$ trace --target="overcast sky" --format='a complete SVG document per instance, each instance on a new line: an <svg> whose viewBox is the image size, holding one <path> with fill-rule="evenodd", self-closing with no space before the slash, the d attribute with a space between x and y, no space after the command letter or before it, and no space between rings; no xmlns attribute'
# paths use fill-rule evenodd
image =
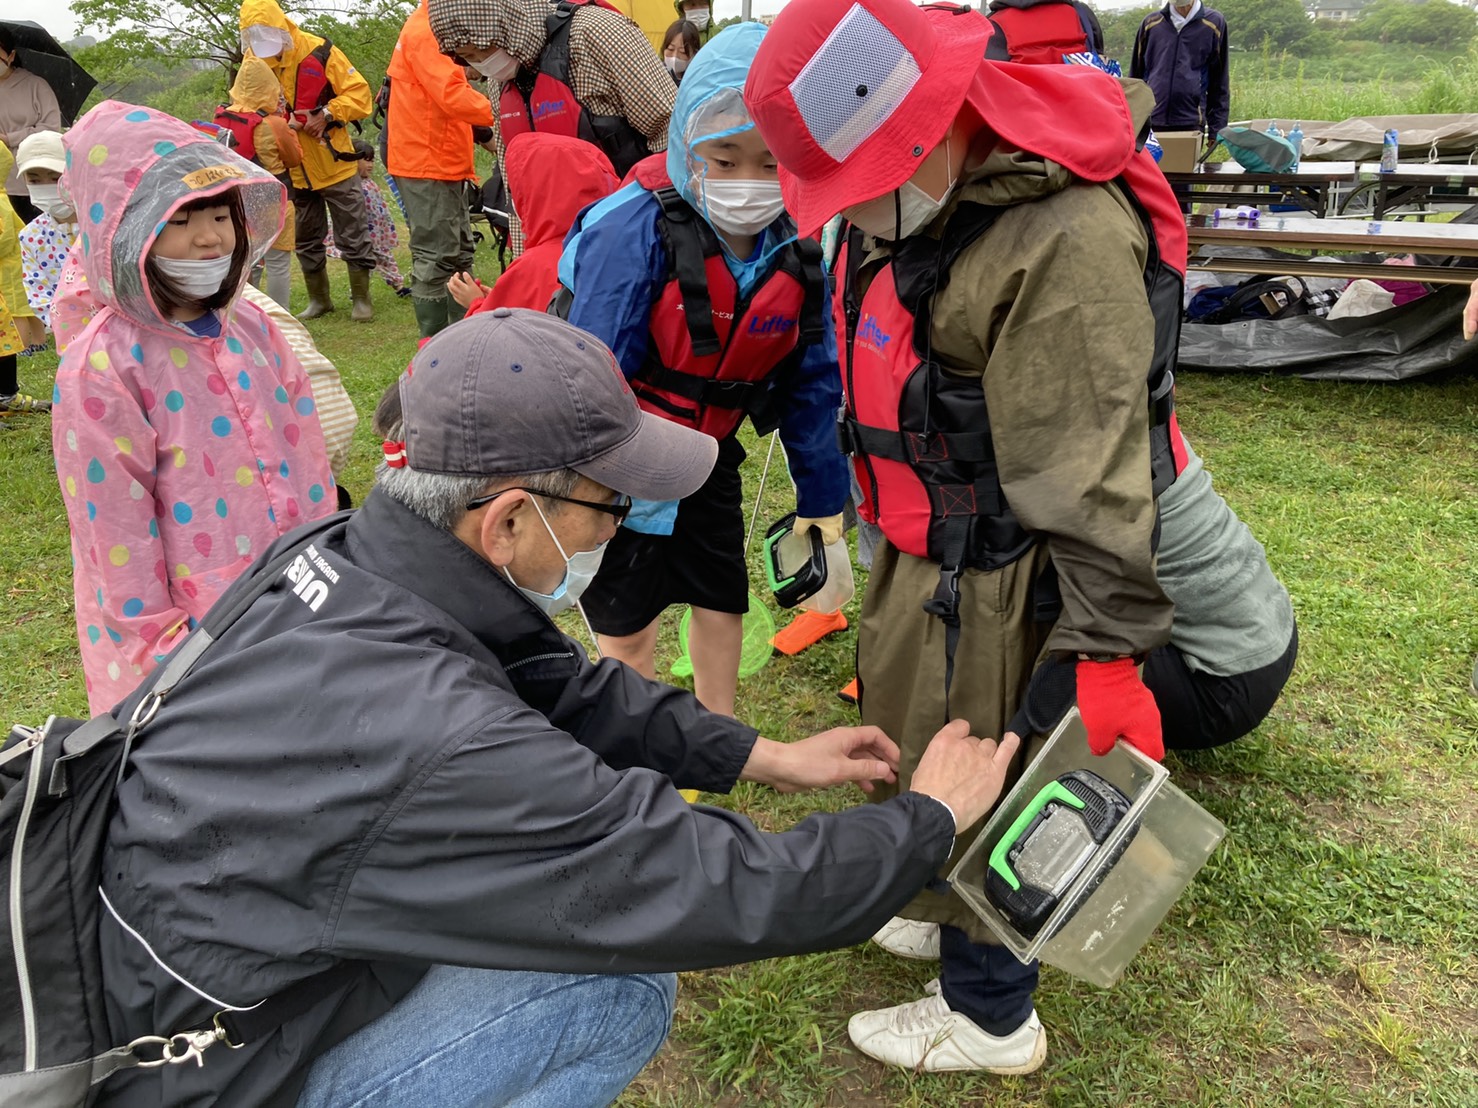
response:
<svg viewBox="0 0 1478 1108"><path fill-rule="evenodd" d="M66 41L80 32L66 0L4 0L5 17L34 21L44 25L58 40ZM739 14L741 0L716 0L715 9L719 19ZM757 15L775 11L783 6L784 0L753 0L753 13ZM1146 0L1093 0L1094 6L1102 8L1119 8L1139 6ZM290 10L292 6L290 1L283 6Z"/></svg>

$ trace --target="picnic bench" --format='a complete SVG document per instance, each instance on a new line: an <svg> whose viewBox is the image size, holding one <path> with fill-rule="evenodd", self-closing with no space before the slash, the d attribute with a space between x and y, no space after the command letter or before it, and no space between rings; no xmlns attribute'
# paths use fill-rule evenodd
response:
<svg viewBox="0 0 1478 1108"><path fill-rule="evenodd" d="M1476 270L1424 264L1394 268L1370 262L1345 262L1292 257L1275 260L1216 254L1216 247L1259 247L1290 251L1373 253L1396 255L1415 254L1478 258L1478 225L1300 217L1265 214L1256 221L1238 221L1199 215L1186 216L1192 268L1219 272L1266 273L1271 268L1284 275L1410 280L1436 284L1469 284L1478 274ZM1204 257L1197 254L1197 247L1212 247Z"/></svg>
<svg viewBox="0 0 1478 1108"><path fill-rule="evenodd" d="M1332 201L1340 188L1353 188L1357 178L1357 164L1353 162L1304 163L1289 172L1279 173L1249 171L1234 161L1217 163L1204 163L1187 172L1166 172L1165 178L1180 191L1189 192L1188 200L1193 203L1208 203L1226 207L1241 205L1295 205L1317 218L1330 214Z"/></svg>

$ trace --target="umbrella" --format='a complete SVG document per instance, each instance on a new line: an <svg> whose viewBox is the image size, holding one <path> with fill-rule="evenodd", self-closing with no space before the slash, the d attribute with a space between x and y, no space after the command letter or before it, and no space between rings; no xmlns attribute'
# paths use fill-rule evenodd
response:
<svg viewBox="0 0 1478 1108"><path fill-rule="evenodd" d="M57 98L65 125L71 125L82 105L97 83L40 24L29 21L0 20L0 28L13 43L22 67L47 82Z"/></svg>

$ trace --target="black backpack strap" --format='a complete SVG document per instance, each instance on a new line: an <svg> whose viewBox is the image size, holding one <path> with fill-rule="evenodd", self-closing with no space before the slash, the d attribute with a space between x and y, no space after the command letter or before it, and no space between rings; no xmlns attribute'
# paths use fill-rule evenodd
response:
<svg viewBox="0 0 1478 1108"><path fill-rule="evenodd" d="M915 346L928 351L933 299L948 284L954 262L992 227L1005 208L969 202L960 204L945 225L938 242L925 236L914 236L897 245L892 262L898 299L915 316ZM934 593L922 606L927 613L939 617L945 628L945 663L944 686L946 718L961 627L959 582L970 550L973 521L981 506L981 496L991 494L989 486L945 486L930 492L931 510L943 519L940 529L940 576ZM969 448L969 436L946 445L964 450ZM943 437L931 434L920 444L926 449L940 447L931 441Z"/></svg>
<svg viewBox="0 0 1478 1108"><path fill-rule="evenodd" d="M383 80L381 85L374 98L371 121L379 130L384 130L388 121L388 110L391 94L391 78L387 75Z"/></svg>
<svg viewBox="0 0 1478 1108"><path fill-rule="evenodd" d="M799 323L798 345L807 346L815 345L823 341L826 322L823 311L823 306L826 289L826 278L821 245L813 239L798 239L792 244L800 280L804 291Z"/></svg>
<svg viewBox="0 0 1478 1108"><path fill-rule="evenodd" d="M674 187L655 190L654 194L662 210L673 271L681 293L692 352L700 356L716 354L723 349L713 324L711 299L709 294L706 266L707 256L698 215Z"/></svg>
<svg viewBox="0 0 1478 1108"><path fill-rule="evenodd" d="M128 722L123 755L119 762L118 779L120 783L127 764L129 751L139 732L154 718L163 702L218 638L238 620L254 602L272 588L288 565L299 555L306 544L317 539L323 532L343 519L347 513L337 513L320 521L317 527L269 561L255 567L245 576L237 580L207 613L202 622L150 677L146 683L147 690L137 702Z"/></svg>
<svg viewBox="0 0 1478 1108"><path fill-rule="evenodd" d="M365 971L365 963L351 961L337 963L325 970L299 981L248 1010L220 1012L213 1019L214 1030L225 1036L222 1041L233 1047L263 1038L285 1024L307 1012L327 997L362 976Z"/></svg>
<svg viewBox="0 0 1478 1108"><path fill-rule="evenodd" d="M568 35L571 25L572 14L581 4L572 3L567 0L560 0L546 18L546 51L549 42L561 34Z"/></svg>
<svg viewBox="0 0 1478 1108"><path fill-rule="evenodd" d="M1101 27L1094 12L1080 0L1073 0L1073 6L1078 16L1080 25L1083 30L1087 48L1101 56L1105 48L1105 43Z"/></svg>
<svg viewBox="0 0 1478 1108"><path fill-rule="evenodd" d="M210 610L202 622L154 675L147 694L140 700L130 720L119 772L120 781L130 747L139 732L153 719L164 700L207 651L259 598L275 585L291 562L331 527L342 521L349 513L337 513L320 521L317 527L236 582ZM181 1063L219 1042L235 1047L261 1038L310 1010L313 1006L364 973L364 963L345 960L294 984L249 1009L215 1013L211 1028L179 1033L159 1043L167 1062ZM94 1069L93 1084L122 1068L139 1064L135 1043L89 1060ZM83 734L100 720L94 718L67 739L77 740L82 752L116 732L117 726L90 736ZM98 717L108 723L111 716Z"/></svg>

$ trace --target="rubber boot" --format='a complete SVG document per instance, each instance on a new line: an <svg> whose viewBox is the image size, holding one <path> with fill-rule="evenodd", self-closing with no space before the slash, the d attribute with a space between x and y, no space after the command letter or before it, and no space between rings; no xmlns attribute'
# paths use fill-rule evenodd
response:
<svg viewBox="0 0 1478 1108"><path fill-rule="evenodd" d="M357 322L367 322L373 320L374 316L369 289L371 270L349 267L349 278L352 302L351 319Z"/></svg>
<svg viewBox="0 0 1478 1108"><path fill-rule="evenodd" d="M330 297L329 279L326 268L312 272L304 271L304 281L310 300L304 311L298 314L298 318L305 321L315 319L335 310Z"/></svg>
<svg viewBox="0 0 1478 1108"><path fill-rule="evenodd" d="M431 299L416 297L412 300L421 338L430 338L448 325L447 298Z"/></svg>
<svg viewBox="0 0 1478 1108"><path fill-rule="evenodd" d="M447 310L447 316L448 324L457 322L464 318L468 309L464 307L448 294L445 299Z"/></svg>

